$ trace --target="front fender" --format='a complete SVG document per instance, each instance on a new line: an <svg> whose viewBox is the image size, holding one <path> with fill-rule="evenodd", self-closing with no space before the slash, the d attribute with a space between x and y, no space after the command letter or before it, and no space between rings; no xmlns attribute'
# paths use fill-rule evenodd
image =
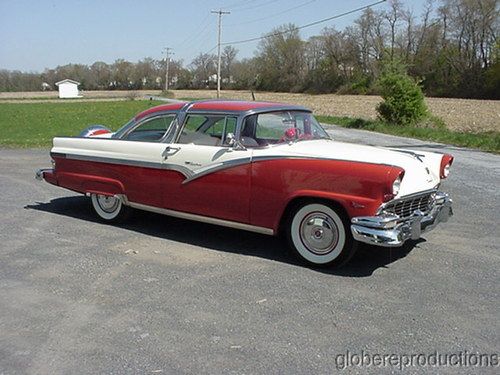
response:
<svg viewBox="0 0 500 375"><path fill-rule="evenodd" d="M295 201L299 199L304 199L304 198L325 200L335 202L343 207L349 217L349 219L353 217L373 214L377 210L381 203L379 199L368 198L354 195L344 194L334 192L311 190L300 190L294 192L287 197L286 204L282 207L280 212L274 225L275 232L277 232L282 218L286 210Z"/></svg>

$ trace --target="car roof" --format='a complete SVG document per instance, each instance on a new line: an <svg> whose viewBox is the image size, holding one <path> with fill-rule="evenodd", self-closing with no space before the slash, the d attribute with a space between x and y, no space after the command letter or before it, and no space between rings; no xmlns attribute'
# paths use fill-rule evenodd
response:
<svg viewBox="0 0 500 375"><path fill-rule="evenodd" d="M292 110L311 111L305 107L273 102L246 101L234 100L216 100L205 100L189 102L177 102L155 106L140 113L134 118L137 120L157 112L172 111L182 110L185 106L187 112L191 111L238 112L249 112L269 109L276 110Z"/></svg>
<svg viewBox="0 0 500 375"><path fill-rule="evenodd" d="M175 111L179 110L184 107L187 103L188 102L176 102L174 103L164 104L153 107L141 112L135 116L135 120L138 120L144 117L157 112L170 111Z"/></svg>
<svg viewBox="0 0 500 375"><path fill-rule="evenodd" d="M287 106L281 103L265 102L248 101L230 100L209 100L207 101L199 101L191 103L189 109L192 110L232 111L236 111L243 112L251 110L267 108L281 106Z"/></svg>

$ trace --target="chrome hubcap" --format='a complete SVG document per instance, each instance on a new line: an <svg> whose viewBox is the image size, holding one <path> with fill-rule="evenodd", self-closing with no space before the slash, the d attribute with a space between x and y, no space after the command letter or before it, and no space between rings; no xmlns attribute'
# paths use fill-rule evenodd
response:
<svg viewBox="0 0 500 375"><path fill-rule="evenodd" d="M98 203L102 210L109 213L115 212L118 207L120 201L116 198L111 196L98 195L97 198Z"/></svg>
<svg viewBox="0 0 500 375"><path fill-rule="evenodd" d="M336 246L338 242L339 234L337 226L331 217L321 212L314 212L307 215L302 221L300 225L300 237L305 247L311 252L318 255L325 255L332 251Z"/></svg>

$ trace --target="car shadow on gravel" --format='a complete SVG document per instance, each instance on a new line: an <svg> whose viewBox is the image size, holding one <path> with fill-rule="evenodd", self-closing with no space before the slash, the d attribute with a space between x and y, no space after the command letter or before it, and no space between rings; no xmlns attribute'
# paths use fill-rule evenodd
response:
<svg viewBox="0 0 500 375"><path fill-rule="evenodd" d="M130 220L125 223L113 225L123 229L147 235L215 250L257 257L304 267L309 267L304 265L288 252L283 240L279 238L214 225L191 221L143 211L134 210L134 214ZM366 277L372 275L378 268L386 268L391 264L405 257L424 239L417 241L408 241L402 248L383 248L364 244L360 244L356 253L346 265L338 269L310 267L313 271L344 277ZM95 223L102 223L92 212L88 198L81 196L74 196L53 199L49 202L39 202L23 207L27 209L31 209L74 218Z"/></svg>

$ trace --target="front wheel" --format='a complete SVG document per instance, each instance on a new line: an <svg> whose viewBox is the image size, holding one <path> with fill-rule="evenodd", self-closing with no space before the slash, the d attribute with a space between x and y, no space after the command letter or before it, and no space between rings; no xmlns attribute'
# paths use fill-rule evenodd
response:
<svg viewBox="0 0 500 375"><path fill-rule="evenodd" d="M91 198L92 206L95 212L103 221L110 222L119 222L123 221L128 218L130 212L130 208L125 206L119 198L113 196L109 196L97 194L91 194Z"/></svg>
<svg viewBox="0 0 500 375"><path fill-rule="evenodd" d="M308 203L300 206L293 210L286 226L286 232L289 245L291 249L299 258L312 265L319 266L341 266L351 258L355 251L355 244L349 229L349 223L346 217L340 210L321 203Z"/></svg>

